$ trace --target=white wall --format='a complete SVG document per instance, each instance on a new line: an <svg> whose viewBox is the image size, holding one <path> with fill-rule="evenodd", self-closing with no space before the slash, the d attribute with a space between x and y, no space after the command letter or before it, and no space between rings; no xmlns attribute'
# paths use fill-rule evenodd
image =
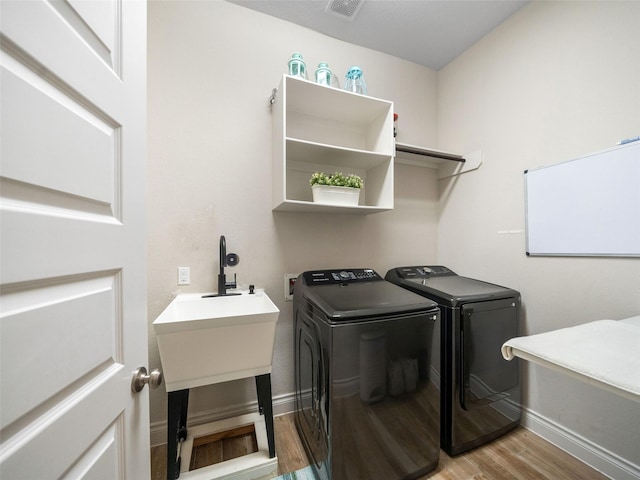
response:
<svg viewBox="0 0 640 480"><path fill-rule="evenodd" d="M316 268L373 267L383 275L393 266L415 262L436 262L438 185L434 170L409 166L396 166L396 210L368 216L271 212L271 117L268 97L287 69L287 62L293 52L303 53L312 76L318 62L324 61L343 78L349 66L356 64L362 66L371 96L392 100L400 117L400 139L409 143L434 145L436 140L436 72L412 63L349 44L227 2L152 1L148 10L149 53L148 60L148 190L149 338L150 366L161 365L151 323L178 292L215 291L217 283L219 235L226 235L228 251L240 254L240 264L226 272L237 273L238 282L264 287L280 309L272 378L275 400L290 398L293 391L292 303L283 301L283 275ZM253 379L193 390L190 401L190 418L195 420L227 414L256 400ZM162 388L151 392L151 428L160 428L166 420L166 394ZM177 287L176 267L191 266L191 286Z"/></svg>
<svg viewBox="0 0 640 480"><path fill-rule="evenodd" d="M440 184L441 190L438 231L439 261L466 275L510 286L522 292L524 311L524 333L531 334L605 318L619 319L640 313L640 258L561 258L525 257L523 170L560 162L612 147L618 140L640 134L640 2L532 2L438 73L438 109L439 147L454 151L483 150L484 162L480 169ZM525 404L532 413L527 421L541 429L546 420L595 444L634 464L636 474L640 476L640 405L539 367L526 365ZM508 235L497 232L519 231Z"/></svg>

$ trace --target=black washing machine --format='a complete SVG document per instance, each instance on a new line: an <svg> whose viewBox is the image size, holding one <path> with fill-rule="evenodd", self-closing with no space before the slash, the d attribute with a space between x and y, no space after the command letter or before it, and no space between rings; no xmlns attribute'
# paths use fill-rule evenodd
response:
<svg viewBox="0 0 640 480"><path fill-rule="evenodd" d="M519 425L521 416L521 389L519 361L506 361L501 354L501 345L509 339L519 335L520 294L514 290L478 280L459 276L445 266L413 266L394 268L388 271L385 279L437 302L441 311L441 384L442 388L441 405L441 448L451 455L456 455L491 441Z"/></svg>
<svg viewBox="0 0 640 480"><path fill-rule="evenodd" d="M297 279L294 290L295 398L295 423L316 477L321 480L377 480L415 479L436 468L438 464L440 409L438 365L432 365L433 358L440 358L432 351L439 348L440 311L436 303L385 281L373 269L345 269L303 272Z"/></svg>

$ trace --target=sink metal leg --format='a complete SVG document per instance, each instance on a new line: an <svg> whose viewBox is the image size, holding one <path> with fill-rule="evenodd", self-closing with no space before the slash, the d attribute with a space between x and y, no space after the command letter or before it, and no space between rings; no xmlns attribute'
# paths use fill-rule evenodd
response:
<svg viewBox="0 0 640 480"><path fill-rule="evenodd" d="M168 414L167 437L167 480L176 480L180 475L180 468L181 458L178 457L178 447L180 442L185 440L187 435L187 427L186 429L188 407L189 389L168 392Z"/></svg>
<svg viewBox="0 0 640 480"><path fill-rule="evenodd" d="M272 402L271 379L270 374L264 374L255 377L257 392L259 411L261 415L264 415L269 451L269 458L275 458L275 446L274 427Z"/></svg>

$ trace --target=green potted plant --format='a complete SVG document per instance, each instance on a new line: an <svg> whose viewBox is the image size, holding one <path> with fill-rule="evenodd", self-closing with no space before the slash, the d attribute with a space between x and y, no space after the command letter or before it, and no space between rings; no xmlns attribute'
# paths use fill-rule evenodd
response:
<svg viewBox="0 0 640 480"><path fill-rule="evenodd" d="M310 183L312 189L314 202L333 205L358 206L360 191L364 184L362 178L354 174L343 175L340 171L329 175L322 172L316 172L311 176Z"/></svg>

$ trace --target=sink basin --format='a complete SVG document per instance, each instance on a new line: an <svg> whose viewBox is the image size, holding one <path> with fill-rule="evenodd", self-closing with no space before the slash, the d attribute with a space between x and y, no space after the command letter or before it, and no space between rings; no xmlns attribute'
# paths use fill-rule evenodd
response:
<svg viewBox="0 0 640 480"><path fill-rule="evenodd" d="M254 295L244 291L241 295L202 298L204 294L180 294L174 299L153 323L156 334L167 392L259 375L271 372L276 323L279 315L279 310L263 290L256 289Z"/></svg>

